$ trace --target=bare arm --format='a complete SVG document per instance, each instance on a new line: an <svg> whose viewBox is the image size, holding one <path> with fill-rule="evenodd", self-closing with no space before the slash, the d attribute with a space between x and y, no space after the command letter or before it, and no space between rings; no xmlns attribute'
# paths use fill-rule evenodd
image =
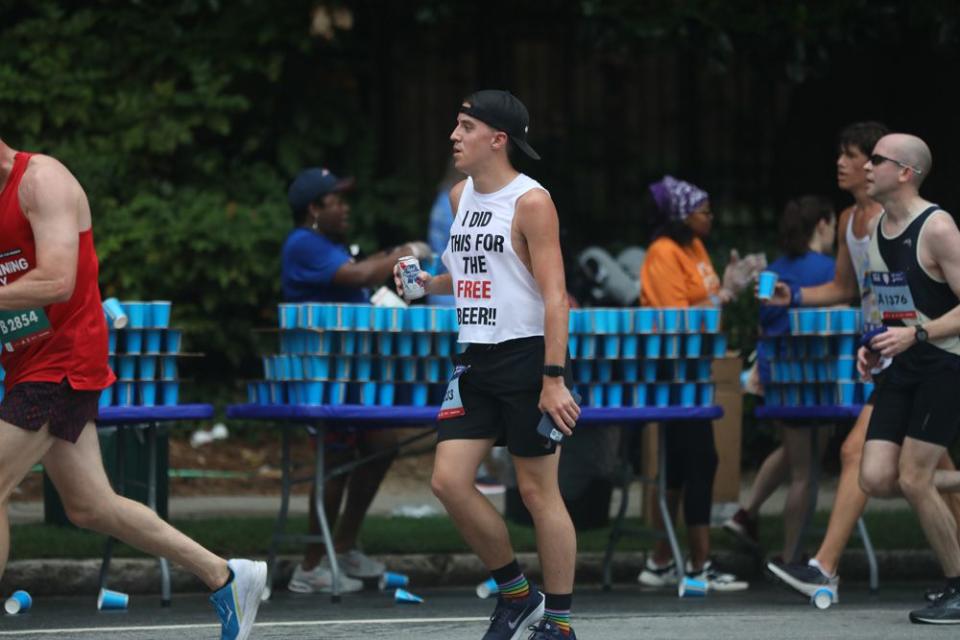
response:
<svg viewBox="0 0 960 640"><path fill-rule="evenodd" d="M85 207L86 197L75 177L61 164L52 158L40 156L31 160L19 187L19 203L32 229L36 247L36 266L16 281L0 288L0 310L15 310L35 308L69 300L75 287L79 249L79 218L81 209Z"/></svg>
<svg viewBox="0 0 960 640"><path fill-rule="evenodd" d="M409 242L386 252L379 253L357 262L347 262L338 269L333 278L333 283L340 286L356 288L375 286L380 284L390 276L397 261L404 256L411 255L420 258L425 256L429 253L429 249L423 242Z"/></svg>
<svg viewBox="0 0 960 640"><path fill-rule="evenodd" d="M547 193L538 189L526 193L517 203L517 224L529 250L532 274L538 285L544 302L545 318L545 364L564 366L567 353L569 303L567 298L563 262L559 239L559 223L555 206ZM559 428L569 435L579 415L579 409L564 384L564 378L544 376L539 409L550 414Z"/></svg>
<svg viewBox="0 0 960 640"><path fill-rule="evenodd" d="M859 294L859 286L851 260L846 238L847 225L852 223L853 208L851 207L841 215L838 225L838 247L834 280L818 286L802 288L801 298L803 306L827 306L844 303L853 303L858 302Z"/></svg>

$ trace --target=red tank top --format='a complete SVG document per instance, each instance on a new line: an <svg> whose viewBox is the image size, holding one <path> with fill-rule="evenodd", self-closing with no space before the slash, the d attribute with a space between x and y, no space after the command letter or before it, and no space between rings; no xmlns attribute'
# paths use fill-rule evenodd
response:
<svg viewBox="0 0 960 640"><path fill-rule="evenodd" d="M20 382L60 382L66 378L73 389L80 390L101 390L111 385L116 379L107 362L108 343L106 326L98 284L99 269L91 228L79 234L79 251L76 282L72 296L68 301L49 305L43 308L50 325L50 331L15 345L7 344L1 349L0 362L6 372L5 385L8 390ZM36 266L36 247L31 226L20 208L18 195L20 182L33 154L18 152L15 157L13 168L0 194L0 286L11 284Z"/></svg>

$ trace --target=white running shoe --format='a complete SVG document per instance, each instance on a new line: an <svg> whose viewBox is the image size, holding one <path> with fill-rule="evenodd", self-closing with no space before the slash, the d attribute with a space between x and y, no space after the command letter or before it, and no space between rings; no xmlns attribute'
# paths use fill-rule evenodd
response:
<svg viewBox="0 0 960 640"><path fill-rule="evenodd" d="M749 587L749 583L742 580L738 580L734 574L723 572L713 567L712 562L708 560L704 564L702 570L698 573L693 573L691 564L688 560L686 564L687 575L693 578L707 583L709 590L720 592L731 592L747 590Z"/></svg>
<svg viewBox="0 0 960 640"><path fill-rule="evenodd" d="M641 585L659 588L678 585L675 562L671 560L665 566L660 566L655 563L652 556L648 556L646 560L644 568L637 577L638 581Z"/></svg>
<svg viewBox="0 0 960 640"><path fill-rule="evenodd" d="M209 599L217 611L222 623L221 640L245 640L249 637L266 586L267 566L265 562L257 562L241 559L230 559L227 564L232 573L232 578L228 584L212 594Z"/></svg>
<svg viewBox="0 0 960 640"><path fill-rule="evenodd" d="M328 593L332 591L332 573L328 566L322 564L309 571L303 569L302 565L298 563L288 584L289 591L300 593ZM340 593L356 592L363 589L363 582L341 574L340 579Z"/></svg>
<svg viewBox="0 0 960 640"><path fill-rule="evenodd" d="M386 569L385 565L381 562L373 559L356 549L353 549L345 553L337 554L337 561L340 568L346 575L359 579L380 577ZM329 562L325 557L321 565L329 567Z"/></svg>

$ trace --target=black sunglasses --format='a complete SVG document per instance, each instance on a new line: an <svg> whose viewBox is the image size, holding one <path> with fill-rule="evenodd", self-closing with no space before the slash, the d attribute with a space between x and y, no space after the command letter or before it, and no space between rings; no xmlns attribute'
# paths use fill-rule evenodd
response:
<svg viewBox="0 0 960 640"><path fill-rule="evenodd" d="M878 166L884 162L887 161L894 163L903 168L909 169L918 175L923 174L921 170L913 166L898 160L887 157L880 154L873 153L868 158L871 164L875 166Z"/></svg>

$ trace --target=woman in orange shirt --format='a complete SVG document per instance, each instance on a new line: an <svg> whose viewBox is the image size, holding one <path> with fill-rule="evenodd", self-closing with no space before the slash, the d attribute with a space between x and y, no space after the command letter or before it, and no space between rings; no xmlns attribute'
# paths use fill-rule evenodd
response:
<svg viewBox="0 0 960 640"><path fill-rule="evenodd" d="M699 306L717 306L732 299L734 293L720 281L702 242L710 233L712 218L708 194L694 185L668 175L649 187L663 221L648 249L641 271L641 305L668 308ZM685 569L688 575L707 582L711 590L730 591L747 589L748 585L731 574L718 571L709 560L710 543L709 536L713 483L718 462L711 421L675 422L666 432L668 501L674 514L683 494L684 517L688 534L689 554ZM640 583L649 586L676 585L676 573L671 551L666 541L662 538L647 559L643 570L638 577ZM658 520L656 527L662 529L664 524Z"/></svg>

